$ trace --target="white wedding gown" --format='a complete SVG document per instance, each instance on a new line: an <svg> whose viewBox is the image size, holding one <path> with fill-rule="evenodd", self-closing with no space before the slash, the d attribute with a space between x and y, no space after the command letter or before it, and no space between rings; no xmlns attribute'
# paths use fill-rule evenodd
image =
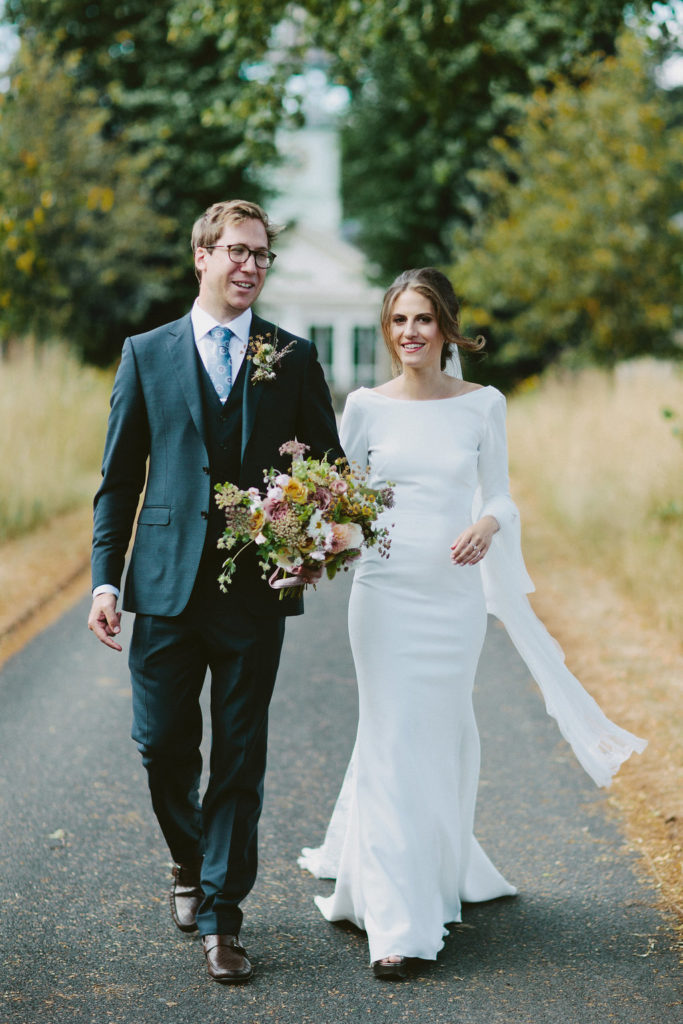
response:
<svg viewBox="0 0 683 1024"><path fill-rule="evenodd" d="M623 759L646 744L609 722L564 665L560 650L530 609L525 593L533 588L520 557L518 512L509 495L504 396L492 386L443 400L402 401L363 388L349 395L341 426L342 445L350 461L370 468L370 486L394 485L395 507L383 514L383 522L392 526L390 558L381 558L376 548L365 551L355 571L349 609L349 630L358 683L359 719L356 746L322 847L303 850L299 863L317 876L337 879L333 895L315 901L328 921L349 920L368 933L371 961L395 954L433 960L442 947L446 923L461 920L461 904L515 894L515 890L494 867L472 834L479 769L479 738L472 705L473 681L486 630L487 607L502 619L544 693L548 709L596 782L606 784ZM453 566L449 547L474 516L493 514L501 528L480 566Z"/></svg>

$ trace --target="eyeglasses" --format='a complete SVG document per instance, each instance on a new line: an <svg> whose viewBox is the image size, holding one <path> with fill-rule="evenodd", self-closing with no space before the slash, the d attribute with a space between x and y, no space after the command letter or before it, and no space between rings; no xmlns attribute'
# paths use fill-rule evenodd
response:
<svg viewBox="0 0 683 1024"><path fill-rule="evenodd" d="M234 244L230 245L216 245L202 246L206 249L225 249L230 260L234 263L239 265L247 262L252 254L254 257L256 266L261 269L267 269L271 267L276 257L275 253L271 251L263 249L254 250L242 244Z"/></svg>

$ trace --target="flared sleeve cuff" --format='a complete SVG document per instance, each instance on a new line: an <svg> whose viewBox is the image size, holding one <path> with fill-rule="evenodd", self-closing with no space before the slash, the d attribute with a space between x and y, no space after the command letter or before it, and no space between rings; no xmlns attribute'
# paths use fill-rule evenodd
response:
<svg viewBox="0 0 683 1024"><path fill-rule="evenodd" d="M646 742L610 721L579 681L566 667L562 649L535 614L525 595L535 589L524 564L521 547L520 519L518 514L495 534L490 548L481 564L482 581L488 610L502 622L510 638L542 692L548 714L555 718L562 735L570 745L576 757L596 785L607 787L622 763L634 752L640 753L646 748Z"/></svg>
<svg viewBox="0 0 683 1024"><path fill-rule="evenodd" d="M535 588L524 563L521 545L521 522L518 508L509 496L498 495L484 505L478 492L473 507L473 521L487 514L493 515L499 523L500 530L494 534L490 548L481 564L482 582L488 610L493 614L501 596L522 595L533 592Z"/></svg>
<svg viewBox="0 0 683 1024"><path fill-rule="evenodd" d="M480 565L487 610L503 623L513 643L542 692L548 714L555 718L562 735L570 745L579 762L598 786L608 786L622 763L634 752L641 753L648 743L609 720L595 701L565 665L562 649L533 612L526 595L535 589L525 566L522 553L520 515L508 491L505 431L505 401L501 395L491 408L487 433L480 449L479 471L480 487L474 503L473 519L489 513L497 519L500 528Z"/></svg>
<svg viewBox="0 0 683 1024"><path fill-rule="evenodd" d="M508 495L501 494L490 497L486 502L482 504L478 512L478 518L489 515L494 517L502 530L512 528L519 519L519 513L516 505Z"/></svg>
<svg viewBox="0 0 683 1024"><path fill-rule="evenodd" d="M503 623L509 636L542 692L548 714L556 720L562 735L570 745L577 759L597 786L607 787L623 762L635 752L640 753L647 747L647 741L636 736L609 720L597 703L565 665L563 651L535 614L525 596L497 594L494 613Z"/></svg>

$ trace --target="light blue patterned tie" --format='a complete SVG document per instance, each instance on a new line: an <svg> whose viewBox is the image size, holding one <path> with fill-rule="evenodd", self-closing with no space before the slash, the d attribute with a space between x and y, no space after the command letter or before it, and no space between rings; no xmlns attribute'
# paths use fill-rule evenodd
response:
<svg viewBox="0 0 683 1024"><path fill-rule="evenodd" d="M229 342L234 333L229 328L221 326L215 326L209 333L209 340L207 346L207 359L206 368L220 400L223 404L227 399L232 383L232 366L229 348Z"/></svg>

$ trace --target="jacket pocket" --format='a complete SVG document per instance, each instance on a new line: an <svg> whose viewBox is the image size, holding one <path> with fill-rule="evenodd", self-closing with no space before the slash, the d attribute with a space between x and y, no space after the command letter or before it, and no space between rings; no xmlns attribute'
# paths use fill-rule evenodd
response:
<svg viewBox="0 0 683 1024"><path fill-rule="evenodd" d="M144 505L142 508L138 517L138 525L159 525L164 526L170 524L170 506L164 506Z"/></svg>

